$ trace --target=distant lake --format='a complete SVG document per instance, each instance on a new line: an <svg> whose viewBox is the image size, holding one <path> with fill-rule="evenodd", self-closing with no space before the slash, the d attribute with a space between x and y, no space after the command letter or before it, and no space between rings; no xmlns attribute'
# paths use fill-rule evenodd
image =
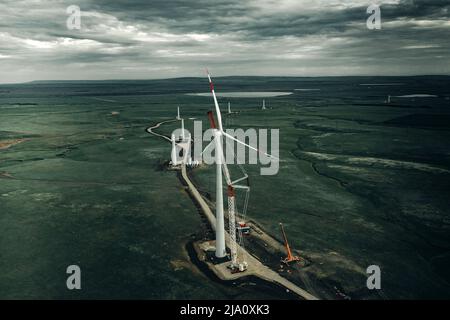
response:
<svg viewBox="0 0 450 320"><path fill-rule="evenodd" d="M423 94L409 94L411 95L407 95L395 96L393 97L404 98L433 98L437 97L437 95Z"/></svg>
<svg viewBox="0 0 450 320"><path fill-rule="evenodd" d="M405 84L402 83L362 83L364 84L360 84L360 86L401 86Z"/></svg>
<svg viewBox="0 0 450 320"><path fill-rule="evenodd" d="M216 96L220 97L239 98L260 98L271 97L284 96L294 94L291 92L223 92L219 93L216 93ZM211 95L210 91L205 93L189 93L186 95L205 96L209 96Z"/></svg>

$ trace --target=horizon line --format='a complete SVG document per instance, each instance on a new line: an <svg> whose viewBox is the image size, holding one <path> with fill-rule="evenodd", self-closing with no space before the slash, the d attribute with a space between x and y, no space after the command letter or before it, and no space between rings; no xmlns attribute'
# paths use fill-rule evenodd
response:
<svg viewBox="0 0 450 320"><path fill-rule="evenodd" d="M341 78L376 77L437 77L450 77L450 74L416 74L414 75L331 75L327 76L321 75L312 76L276 75L234 75L218 76L214 76L215 79L224 78L241 78L245 77L250 78L250 77L257 78ZM121 78L101 79L39 79L21 82L0 82L0 85L5 85L26 84L36 82L95 82L118 81L149 81L166 80L187 79L191 78L196 79L201 79L204 77L198 76L175 76L177 77L145 78L128 78L119 79Z"/></svg>

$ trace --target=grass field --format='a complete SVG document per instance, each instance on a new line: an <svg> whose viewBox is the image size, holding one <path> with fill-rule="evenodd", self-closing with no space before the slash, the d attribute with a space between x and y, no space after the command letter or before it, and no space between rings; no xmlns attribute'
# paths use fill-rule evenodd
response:
<svg viewBox="0 0 450 320"><path fill-rule="evenodd" d="M212 108L212 99L206 96L186 94L206 92L208 85L203 79L185 78L153 81L65 82L42 82L0 86L0 145L9 147L0 149L0 298L143 298L150 299L237 298L276 298L276 293L252 285L230 286L216 282L202 274L189 260L184 246L203 226L195 207L173 172L161 170L160 164L170 158L170 145L146 133L145 127L175 117L177 104L181 106L183 117L202 120L207 128L206 112ZM262 111L260 97L221 97L222 108L229 101L239 114L225 121L231 126L245 128L280 128L280 172L275 176L259 176L259 166L246 166L252 186L248 215L279 238L278 222L284 223L292 246L308 257L313 263L309 271L316 278L333 283L354 298L370 298L374 296L366 287L366 267L379 264L382 271L382 298L450 298L450 232L450 132L447 120L450 116L450 77L342 78L231 78L217 78L216 91L293 92L289 95L266 98L268 110ZM65 285L67 265L78 264L82 271L82 291L68 291ZM214 182L212 167L196 169L195 176L203 189L213 194ZM176 126L176 122L160 127L159 132L169 134ZM399 97L413 94L429 94L437 97ZM395 86L378 86L373 83L402 83ZM390 104L385 103L388 94L393 96ZM191 128L193 121L186 121L187 128Z"/></svg>

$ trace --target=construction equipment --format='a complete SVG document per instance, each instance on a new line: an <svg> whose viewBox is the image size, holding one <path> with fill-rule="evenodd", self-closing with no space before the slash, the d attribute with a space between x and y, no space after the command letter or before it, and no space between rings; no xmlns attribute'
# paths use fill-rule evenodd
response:
<svg viewBox="0 0 450 320"><path fill-rule="evenodd" d="M235 193L234 189L232 185L228 185L228 217L229 227L230 243L231 263L229 267L232 273L242 272L246 270L248 266L247 262L245 260L239 261L238 258L238 247L236 239L236 227L235 223L236 219L236 214L235 209L236 211L235 198ZM241 238L242 234L239 234L240 239Z"/></svg>
<svg viewBox="0 0 450 320"><path fill-rule="evenodd" d="M236 230L244 235L249 235L251 231L250 225L249 227L245 221L239 221L236 227Z"/></svg>
<svg viewBox="0 0 450 320"><path fill-rule="evenodd" d="M284 241L284 243L287 253L287 257L285 258L280 261L288 265L291 263L301 261L301 258L297 256L294 256L291 251L287 238L284 228L282 223L279 223Z"/></svg>

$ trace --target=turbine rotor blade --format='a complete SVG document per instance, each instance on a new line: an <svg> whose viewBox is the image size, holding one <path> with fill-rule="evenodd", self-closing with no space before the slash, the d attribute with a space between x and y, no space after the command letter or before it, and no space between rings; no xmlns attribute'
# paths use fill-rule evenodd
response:
<svg viewBox="0 0 450 320"><path fill-rule="evenodd" d="M223 131L222 123L222 119L220 109L215 92L213 83L211 79L211 77L208 70L206 70L210 86L210 89L212 93L214 101L216 112L218 123L218 124L220 131Z"/></svg>
<svg viewBox="0 0 450 320"><path fill-rule="evenodd" d="M227 133L222 131L222 134L226 137L237 142L238 143L247 147L253 150L263 154L268 157L277 160L279 160L280 159L276 157L260 150L246 143L241 141Z"/></svg>
<svg viewBox="0 0 450 320"><path fill-rule="evenodd" d="M201 151L200 155L202 156L204 152L208 151L206 150L213 146L215 142L214 139Z"/></svg>

